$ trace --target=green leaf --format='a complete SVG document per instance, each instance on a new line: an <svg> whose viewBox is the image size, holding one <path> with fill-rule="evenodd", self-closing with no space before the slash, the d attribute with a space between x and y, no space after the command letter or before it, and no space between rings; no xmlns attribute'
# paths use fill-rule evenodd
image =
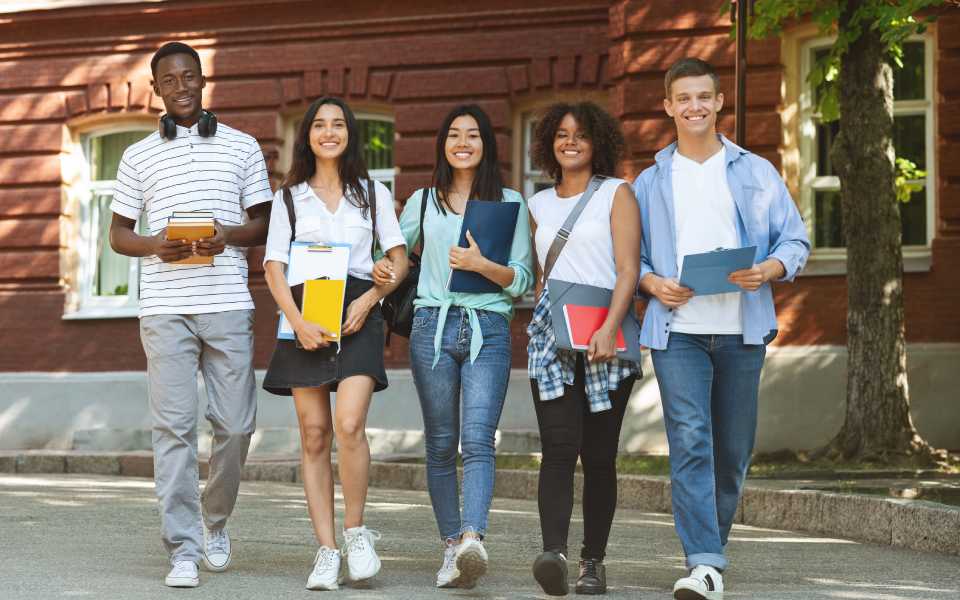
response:
<svg viewBox="0 0 960 600"><path fill-rule="evenodd" d="M902 203L908 203L911 199L913 193L922 190L924 186L922 183L915 183L916 180L925 179L927 175L926 170L918 169L916 164L908 159L900 157L895 158L896 171L895 180L896 196L898 201Z"/></svg>

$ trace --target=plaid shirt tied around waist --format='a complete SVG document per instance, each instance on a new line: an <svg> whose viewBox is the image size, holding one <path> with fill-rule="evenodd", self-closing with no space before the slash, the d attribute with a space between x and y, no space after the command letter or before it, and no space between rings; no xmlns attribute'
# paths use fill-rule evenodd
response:
<svg viewBox="0 0 960 600"><path fill-rule="evenodd" d="M574 382L577 351L558 349L551 319L549 297L545 287L537 303L527 330L530 339L528 343L528 372L530 379L536 379L541 402L552 400L563 396L565 385L572 386ZM585 389L591 414L613 408L608 393L617 389L621 381L641 372L640 365L635 362L616 358L606 363L594 363L584 360L585 378Z"/></svg>

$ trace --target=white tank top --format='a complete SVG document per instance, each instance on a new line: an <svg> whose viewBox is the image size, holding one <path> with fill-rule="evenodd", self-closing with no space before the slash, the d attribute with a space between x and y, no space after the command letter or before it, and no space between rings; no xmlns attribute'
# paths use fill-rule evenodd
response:
<svg viewBox="0 0 960 600"><path fill-rule="evenodd" d="M616 273L611 226L611 212L615 193L619 186L626 183L623 179L610 178L604 181L589 201L575 224L568 240L554 266L549 278L611 289L615 287ZM583 194L565 198L557 196L556 188L552 187L536 193L528 202L529 210L536 224L535 242L537 257L542 273L547 253L559 229Z"/></svg>

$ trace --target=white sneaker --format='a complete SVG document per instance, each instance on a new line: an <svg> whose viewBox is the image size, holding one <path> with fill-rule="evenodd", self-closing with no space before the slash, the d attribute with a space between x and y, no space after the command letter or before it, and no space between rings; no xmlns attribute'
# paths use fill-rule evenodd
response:
<svg viewBox="0 0 960 600"><path fill-rule="evenodd" d="M382 538L378 531L370 530L363 525L342 531L345 542L342 552L347 557L348 579L352 581L360 581L371 578L377 574L381 567L381 562L375 551L374 542Z"/></svg>
<svg viewBox="0 0 960 600"><path fill-rule="evenodd" d="M197 564L191 561L176 561L165 579L165 585L171 587L197 587L199 583L198 569Z"/></svg>
<svg viewBox="0 0 960 600"><path fill-rule="evenodd" d="M341 559L340 551L322 545L316 554L313 568L307 580L306 589L311 590L336 590L339 588L338 583L338 576L340 571Z"/></svg>
<svg viewBox="0 0 960 600"><path fill-rule="evenodd" d="M231 561L231 544L229 536L223 528L217 531L208 531L204 527L204 551L202 555L202 562L206 569L215 572L221 572L227 569Z"/></svg>
<svg viewBox="0 0 960 600"><path fill-rule="evenodd" d="M699 565L690 571L689 576L679 579L674 585L674 600L722 600L724 591L722 575L714 567Z"/></svg>
<svg viewBox="0 0 960 600"><path fill-rule="evenodd" d="M436 588L452 588L457 586L454 580L459 576L456 566L456 555L457 545L449 541L445 546L442 565L437 574Z"/></svg>
<svg viewBox="0 0 960 600"><path fill-rule="evenodd" d="M466 538L458 547L456 553L456 568L459 574L455 581L457 586L467 589L471 589L475 587L479 578L487 572L488 555L481 541L475 538Z"/></svg>

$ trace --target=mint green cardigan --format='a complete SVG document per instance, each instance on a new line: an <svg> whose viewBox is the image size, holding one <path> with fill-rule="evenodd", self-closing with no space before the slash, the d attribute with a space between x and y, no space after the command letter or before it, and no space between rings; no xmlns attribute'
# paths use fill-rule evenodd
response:
<svg viewBox="0 0 960 600"><path fill-rule="evenodd" d="M521 203L507 266L513 269L514 277L511 284L498 293L464 293L450 292L447 288L451 270L449 263L449 249L458 243L463 217L448 210L445 215L436 210L436 190L431 188L427 194L428 204L424 219L426 245L421 255L421 270L415 307L439 307L438 322L434 340L435 355L433 365L437 364L446 316L451 306L464 307L469 317L472 331L470 354L471 363L478 356L483 342L483 336L476 310L485 310L502 314L509 320L513 317L513 300L525 294L533 282L531 240L528 210L522 196L516 191L504 188L503 201ZM419 189L408 198L400 217L400 225L409 253L415 249L420 237L418 230L423 189Z"/></svg>

